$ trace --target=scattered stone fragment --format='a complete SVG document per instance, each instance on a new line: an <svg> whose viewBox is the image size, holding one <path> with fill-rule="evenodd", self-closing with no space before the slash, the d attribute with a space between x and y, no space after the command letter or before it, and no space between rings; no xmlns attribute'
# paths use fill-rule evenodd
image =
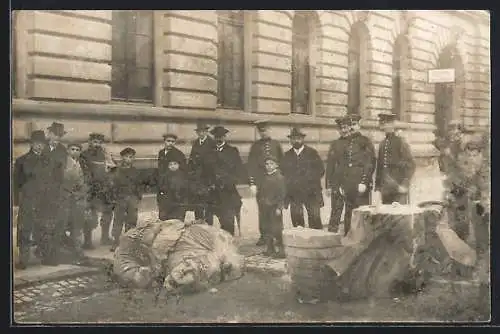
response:
<svg viewBox="0 0 500 334"><path fill-rule="evenodd" d="M21 298L23 299L22 300L25 302L29 302L33 301L33 299L29 297L25 296Z"/></svg>
<svg viewBox="0 0 500 334"><path fill-rule="evenodd" d="M58 297L62 296L62 294L58 292L55 292L51 295L54 297Z"/></svg>

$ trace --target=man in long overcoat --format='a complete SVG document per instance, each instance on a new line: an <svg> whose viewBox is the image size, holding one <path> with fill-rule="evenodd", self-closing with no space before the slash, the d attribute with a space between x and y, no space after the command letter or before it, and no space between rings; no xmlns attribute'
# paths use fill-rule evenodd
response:
<svg viewBox="0 0 500 334"><path fill-rule="evenodd" d="M58 265L62 238L65 231L66 225L64 211L60 209L60 204L62 193L62 186L67 157L67 151L65 146L60 142L62 137L66 134L63 124L54 122L47 129L48 144L43 152L44 160L44 171L43 175L45 187L41 201L43 202L42 222L39 234L39 245L42 258L42 264L47 265Z"/></svg>
<svg viewBox="0 0 500 334"><path fill-rule="evenodd" d="M243 164L238 149L230 145L226 142L226 134L230 131L222 126L216 126L210 131L215 139L216 145L214 150L209 157L211 167L213 171L213 184L211 185L212 191L210 196L214 206L214 213L218 218L222 229L223 229L234 235L234 225L235 217L240 209L242 201L236 187L243 174Z"/></svg>
<svg viewBox="0 0 500 334"><path fill-rule="evenodd" d="M178 138L175 134L171 133L163 134L164 144L164 148L159 151L158 156L158 165L156 181L158 187L157 196L157 202L159 213L159 219L164 220L169 214L167 211L169 201L166 197L166 193L163 190L169 187L165 184L163 184L167 178L166 176L169 172L169 164L172 160L178 162L179 166L179 171L183 173L186 172L187 168L186 158L183 152L176 148L175 144Z"/></svg>
<svg viewBox="0 0 500 334"><path fill-rule="evenodd" d="M269 132L267 121L257 121L255 124L259 133L260 139L254 142L251 147L248 158L248 165L249 182L252 193L257 198L257 202L259 213L259 227L260 237L257 243L258 246L265 245L263 219L261 213L259 195L259 191L263 179L266 174L265 159L270 156L274 157L279 166L283 156L283 151L281 145L277 140L271 139Z"/></svg>
<svg viewBox="0 0 500 334"><path fill-rule="evenodd" d="M381 192L382 204L391 204L396 201L402 204L408 204L408 200L410 183L416 168L415 162L410 147L402 137L395 134L395 123L396 115L391 113L387 115L383 113L379 115L380 128L385 132L385 137L379 145L375 185L375 190Z"/></svg>
<svg viewBox="0 0 500 334"><path fill-rule="evenodd" d="M18 230L17 234L20 253L20 258L16 268L21 269L25 269L30 259L31 239L35 229L39 228L42 208L40 199L42 198L44 193L43 166L43 160L42 152L46 144L46 140L44 131L37 130L32 132L30 140L30 151L18 158L15 162L13 176L13 206L19 207L18 216Z"/></svg>
<svg viewBox="0 0 500 334"><path fill-rule="evenodd" d="M352 214L353 209L363 205L368 205L370 202L370 194L372 187L372 179L376 164L375 148L370 139L360 133L359 123L361 116L354 114L347 114L346 119L351 132L346 138L344 149L344 154L340 155L340 160L338 166L340 170L340 192L344 194L345 200L344 234L347 234L350 230Z"/></svg>
<svg viewBox="0 0 500 334"><path fill-rule="evenodd" d="M331 197L331 212L328 227L329 232L337 232L341 219L342 212L344 207L344 194L341 194L340 189L340 183L343 177L341 172L340 163L344 153L347 140L346 139L350 132L348 121L346 117L341 117L335 120L339 128L339 138L335 140L330 144L327 160L325 178L325 186Z"/></svg>
<svg viewBox="0 0 500 334"><path fill-rule="evenodd" d="M213 211L210 204L209 191L210 184L213 184L213 172L209 163L209 158L213 153L216 145L214 140L208 134L209 126L201 121L197 123L195 131L198 137L197 139L193 141L188 161L189 198L190 205L194 206L193 207L196 220L202 219L206 221L209 225L213 225Z"/></svg>
<svg viewBox="0 0 500 334"><path fill-rule="evenodd" d="M303 207L304 205L308 215L309 227L317 229L322 229L322 224L320 214L320 209L324 204L322 193L321 179L325 173L325 169L322 161L317 151L311 147L304 144L305 134L301 132L298 128L293 128L288 136L292 144L292 148L284 154L281 167L285 180L287 193L285 207L290 205L291 217L293 226L305 226Z"/></svg>

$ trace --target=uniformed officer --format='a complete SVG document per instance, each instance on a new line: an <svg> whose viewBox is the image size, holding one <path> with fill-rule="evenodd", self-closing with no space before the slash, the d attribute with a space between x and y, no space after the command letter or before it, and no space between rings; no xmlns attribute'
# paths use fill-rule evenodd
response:
<svg viewBox="0 0 500 334"><path fill-rule="evenodd" d="M236 189L236 185L239 181L242 174L243 164L239 152L237 148L226 143L226 134L230 131L222 126L216 126L210 132L214 137L216 142L216 146L209 158L209 163L214 173L212 188L211 199L213 201L215 214L218 218L221 225L221 228L234 235L234 220L241 205L241 197Z"/></svg>
<svg viewBox="0 0 500 334"><path fill-rule="evenodd" d="M330 144L327 160L325 178L325 187L331 198L331 211L328 229L331 232L337 232L344 206L344 196L340 192L340 181L342 177L340 174L341 170L338 166L344 151L346 143L346 138L350 133L349 124L346 117L341 117L336 120L339 130L340 137Z"/></svg>
<svg viewBox="0 0 500 334"><path fill-rule="evenodd" d="M261 213L261 207L258 192L261 186L262 179L266 175L265 160L267 157L272 156L276 159L279 166L283 156L283 151L281 145L277 140L271 139L269 132L268 122L264 120L260 120L255 122L260 138L251 145L248 160L248 169L250 189L253 195L257 197L257 202L259 213L259 227L260 237L257 243L257 246L265 245L263 219Z"/></svg>
<svg viewBox="0 0 500 334"><path fill-rule="evenodd" d="M33 233L35 229L39 228L42 208L40 199L43 197L44 187L41 171L43 166L43 161L42 152L47 142L43 131L33 131L30 140L30 151L18 158L15 162L13 176L13 202L14 207L19 207L18 216L18 246L20 250L20 261L15 267L19 269L25 269L30 259L31 239Z"/></svg>
<svg viewBox="0 0 500 334"><path fill-rule="evenodd" d="M195 130L198 137L192 143L191 151L189 155L188 164L189 196L189 202L193 207L196 220L202 219L206 221L208 225L213 225L213 211L209 203L209 187L213 182L213 172L208 162L210 155L212 155L216 145L214 139L208 135L209 126L202 121L198 121Z"/></svg>
<svg viewBox="0 0 500 334"><path fill-rule="evenodd" d="M377 159L377 167L375 185L375 190L380 192L383 204L391 204L396 201L402 204L408 204L409 189L410 183L415 171L416 165L409 146L403 138L395 134L395 125L396 115L391 113L381 113L379 116L379 123L381 128L385 133L385 137L380 144Z"/></svg>

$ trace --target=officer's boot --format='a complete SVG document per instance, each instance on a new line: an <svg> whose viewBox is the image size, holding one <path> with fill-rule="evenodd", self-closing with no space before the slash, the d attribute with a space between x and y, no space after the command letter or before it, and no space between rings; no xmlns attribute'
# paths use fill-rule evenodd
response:
<svg viewBox="0 0 500 334"><path fill-rule="evenodd" d="M274 242L273 238L267 237L265 239L266 249L264 253L262 254L265 256L270 256L268 257L274 256L275 253Z"/></svg>
<svg viewBox="0 0 500 334"><path fill-rule="evenodd" d="M92 229L88 228L90 227L85 227L84 230L84 242L82 246L82 249L87 250L91 250L95 248L92 243Z"/></svg>

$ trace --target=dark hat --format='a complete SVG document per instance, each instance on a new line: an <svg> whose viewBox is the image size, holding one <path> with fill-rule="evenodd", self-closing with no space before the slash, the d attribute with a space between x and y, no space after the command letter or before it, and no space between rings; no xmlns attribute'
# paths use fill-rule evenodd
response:
<svg viewBox="0 0 500 334"><path fill-rule="evenodd" d="M90 133L89 136L89 140L97 140L104 141L105 137L104 134L98 133Z"/></svg>
<svg viewBox="0 0 500 334"><path fill-rule="evenodd" d="M83 148L81 143L76 141L72 141L68 143L67 144L67 148L73 147L77 147L80 148L81 151L82 149Z"/></svg>
<svg viewBox="0 0 500 334"><path fill-rule="evenodd" d="M176 162L180 164L182 163L184 159L180 156L174 156L168 160L168 163L172 162Z"/></svg>
<svg viewBox="0 0 500 334"><path fill-rule="evenodd" d="M335 121L340 128L341 126L349 124L349 120L346 116L342 116L342 117L337 118Z"/></svg>
<svg viewBox="0 0 500 334"><path fill-rule="evenodd" d="M198 121L196 126L195 130L207 130L209 129L209 125L202 121Z"/></svg>
<svg viewBox="0 0 500 334"><path fill-rule="evenodd" d="M259 129L264 129L268 127L269 122L266 120L258 120L254 122L254 124L257 128L257 129L261 130Z"/></svg>
<svg viewBox="0 0 500 334"><path fill-rule="evenodd" d="M478 151L483 150L485 142L478 138L473 138L465 143L464 145L464 149L467 150L480 150Z"/></svg>
<svg viewBox="0 0 500 334"><path fill-rule="evenodd" d="M173 138L175 140L179 139L178 138L178 136L172 133L165 133L167 134L163 134L163 139L169 138Z"/></svg>
<svg viewBox="0 0 500 334"><path fill-rule="evenodd" d="M451 129L456 129L464 133L470 133L471 131L465 127L465 125L459 120L453 120L448 123L448 128Z"/></svg>
<svg viewBox="0 0 500 334"><path fill-rule="evenodd" d="M293 127L290 132L290 134L286 137L290 138L295 137L300 137L302 138L306 136L305 134L300 131L301 130L296 127Z"/></svg>
<svg viewBox="0 0 500 334"><path fill-rule="evenodd" d="M136 151L132 148L128 147L124 149L120 152L120 156L131 155L135 155L136 153Z"/></svg>
<svg viewBox="0 0 500 334"><path fill-rule="evenodd" d="M278 163L278 161L277 157L276 157L272 155L266 155L264 159L264 163L265 162L269 160L271 160L277 163Z"/></svg>
<svg viewBox="0 0 500 334"><path fill-rule="evenodd" d="M350 113L345 116L349 123L350 121L351 125L352 123L356 123L360 121L361 120L361 116L357 114L354 114Z"/></svg>
<svg viewBox="0 0 500 334"><path fill-rule="evenodd" d="M379 122L381 123L385 123L392 122L396 120L396 114L392 113L380 113L379 115L378 113Z"/></svg>
<svg viewBox="0 0 500 334"><path fill-rule="evenodd" d="M47 141L45 135L44 131L40 130L36 130L31 133L30 141L33 142L41 142L45 143Z"/></svg>
<svg viewBox="0 0 500 334"><path fill-rule="evenodd" d="M53 122L47 129L51 132L60 137L67 133L64 129L64 124L55 122Z"/></svg>
<svg viewBox="0 0 500 334"><path fill-rule="evenodd" d="M228 130L222 126L215 126L210 132L213 136L217 137L221 137L225 135L230 131Z"/></svg>

